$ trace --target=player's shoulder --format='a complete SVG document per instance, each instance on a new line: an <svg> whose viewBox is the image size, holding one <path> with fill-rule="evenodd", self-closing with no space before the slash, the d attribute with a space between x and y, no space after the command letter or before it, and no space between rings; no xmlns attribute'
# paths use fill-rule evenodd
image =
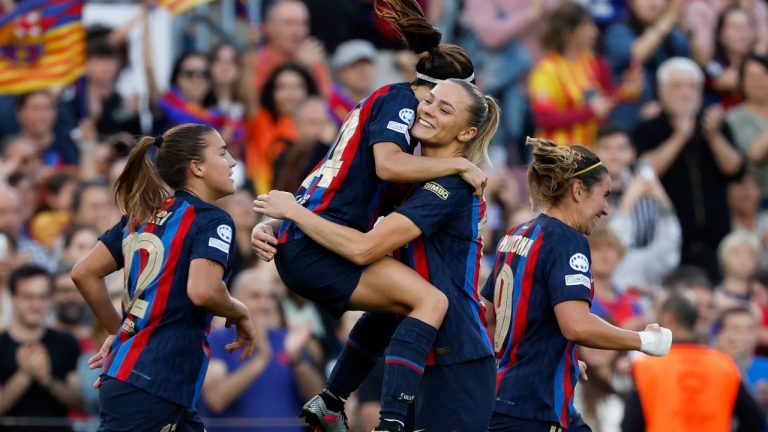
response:
<svg viewBox="0 0 768 432"><path fill-rule="evenodd" d="M195 222L199 225L203 225L215 222L222 224L229 225L230 227L234 227L234 223L232 217L224 210L212 204L202 202L194 203L195 211Z"/></svg>
<svg viewBox="0 0 768 432"><path fill-rule="evenodd" d="M586 237L575 229L556 218L554 218L545 214L541 214L537 218L544 234L550 238L545 238L545 242L551 240L556 243L567 242L587 243Z"/></svg>
<svg viewBox="0 0 768 432"><path fill-rule="evenodd" d="M400 103L406 103L416 105L418 104L418 100L415 95L411 86L407 83L396 83L383 86L373 92L369 98L371 102L385 102L396 101Z"/></svg>
<svg viewBox="0 0 768 432"><path fill-rule="evenodd" d="M432 192L436 194L440 197L446 200L450 198L454 199L464 199L472 196L474 192L474 188L466 182L458 175L451 175L430 180L422 183L421 188Z"/></svg>

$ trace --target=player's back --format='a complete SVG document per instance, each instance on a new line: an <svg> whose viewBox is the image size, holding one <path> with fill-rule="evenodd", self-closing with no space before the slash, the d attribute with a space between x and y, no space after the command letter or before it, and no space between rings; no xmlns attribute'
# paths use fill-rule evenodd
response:
<svg viewBox="0 0 768 432"><path fill-rule="evenodd" d="M231 218L222 210L186 192L180 192L168 200L152 221L129 232L125 218L100 238L126 273L123 303L123 324L117 336L104 368L104 373L184 406L193 407L199 394L209 355L206 337L212 316L209 312L194 305L187 295L190 262L197 258L205 258L218 262L224 269L231 269L231 260L234 256L234 230ZM228 280L231 270L225 270L224 281Z"/></svg>
<svg viewBox="0 0 768 432"><path fill-rule="evenodd" d="M377 177L373 145L382 142L393 142L404 151L411 151L409 130L413 123L418 102L408 82L383 86L358 104L347 116L335 141L324 158L303 182L296 194L297 199L310 210L331 221L363 231L368 231L379 215L380 199L387 185ZM281 243L303 236L302 232L291 222L285 222L281 228L278 236Z"/></svg>
<svg viewBox="0 0 768 432"><path fill-rule="evenodd" d="M510 230L498 245L496 260L492 274L483 290L483 296L493 302L496 314L496 327L494 335L494 346L498 361L496 410L514 417L560 423L564 428L576 413L572 404L573 390L579 374L576 344L567 340L562 334L553 308L560 302L575 300L591 302L592 291L588 243L583 235L557 219L541 214L534 219Z"/></svg>

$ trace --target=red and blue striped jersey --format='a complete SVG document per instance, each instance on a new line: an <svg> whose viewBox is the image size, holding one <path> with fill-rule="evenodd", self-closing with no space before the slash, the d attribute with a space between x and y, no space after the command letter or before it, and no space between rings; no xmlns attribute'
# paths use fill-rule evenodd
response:
<svg viewBox="0 0 768 432"><path fill-rule="evenodd" d="M409 83L399 83L382 87L358 104L347 116L334 143L324 158L304 181L296 194L297 200L313 212L333 222L367 232L380 215L382 196L388 186L377 177L373 149L374 144L385 142L395 143L405 151L412 152L409 130L413 123L418 102ZM286 220L279 229L278 238L281 244L304 235L296 225Z"/></svg>
<svg viewBox="0 0 768 432"><path fill-rule="evenodd" d="M123 322L105 363L102 373L140 388L152 394L189 408L195 407L198 398L210 355L207 339L212 314L193 304L187 294L190 261L197 258L204 258L221 264L225 270L223 281L228 283L235 253L234 225L230 216L222 210L186 192L176 192L156 214L152 221L129 233L125 218L99 238L125 273L123 308Z"/></svg>
<svg viewBox="0 0 768 432"><path fill-rule="evenodd" d="M478 279L483 246L482 233L486 217L486 205L484 199L474 196L474 189L457 175L439 178L415 185L404 203L395 210L416 224L423 235L394 253L399 260L415 270L424 278L438 288L449 298L449 309L439 330L427 361L428 365L454 364L494 355L485 324L485 310L479 295Z"/></svg>
<svg viewBox="0 0 768 432"><path fill-rule="evenodd" d="M560 220L541 214L534 219L510 230L498 245L496 260L492 273L482 291L482 296L493 302L496 314L496 326L494 336L494 347L498 361L496 411L519 418L558 423L565 429L576 414L573 404L573 394L579 372L576 344L566 339L561 332L553 307L562 302L576 300L591 302L593 291L589 249L586 237Z"/></svg>

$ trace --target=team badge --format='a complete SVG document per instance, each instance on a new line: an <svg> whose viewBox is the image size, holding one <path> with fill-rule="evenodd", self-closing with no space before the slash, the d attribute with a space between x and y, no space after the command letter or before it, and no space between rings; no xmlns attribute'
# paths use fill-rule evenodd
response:
<svg viewBox="0 0 768 432"><path fill-rule="evenodd" d="M586 256L580 253L576 253L570 257L569 262L570 267L575 270L581 272L587 272L589 269L589 262Z"/></svg>
<svg viewBox="0 0 768 432"><path fill-rule="evenodd" d="M223 240L228 243L230 243L232 238L232 229L229 225L222 224L217 227L217 233L219 237Z"/></svg>
<svg viewBox="0 0 768 432"><path fill-rule="evenodd" d="M415 115L414 110L408 108L404 108L399 111L399 117L403 122L407 124L409 128L412 126L415 119Z"/></svg>

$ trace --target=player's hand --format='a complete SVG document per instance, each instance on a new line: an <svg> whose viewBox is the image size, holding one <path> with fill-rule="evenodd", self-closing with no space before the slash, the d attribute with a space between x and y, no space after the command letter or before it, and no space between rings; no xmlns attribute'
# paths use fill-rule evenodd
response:
<svg viewBox="0 0 768 432"><path fill-rule="evenodd" d="M226 352L231 353L239 349L243 349L239 359L242 361L252 356L257 338L256 330L249 313L246 307L240 302L233 299L240 311L239 318L233 320L228 319L224 325L228 328L235 324L236 330L236 337L233 342L225 346Z"/></svg>
<svg viewBox="0 0 768 432"><path fill-rule="evenodd" d="M301 207L297 202L293 194L286 192L273 190L266 194L258 195L254 203L253 210L257 213L276 219L290 219L290 215L297 207Z"/></svg>
<svg viewBox="0 0 768 432"><path fill-rule="evenodd" d="M104 362L115 339L115 335L108 335L104 342L97 353L95 355L88 359L88 366L91 370L104 367Z"/></svg>
<svg viewBox="0 0 768 432"><path fill-rule="evenodd" d="M457 158L462 165L462 167L459 173L463 180L470 184L475 190L475 195L482 196L488 180L487 174L476 165L470 161L464 158Z"/></svg>
<svg viewBox="0 0 768 432"><path fill-rule="evenodd" d="M268 223L259 223L253 228L251 236L251 245L254 253L263 261L270 262L277 251L274 245L277 245L277 239L275 235L273 227Z"/></svg>
<svg viewBox="0 0 768 432"><path fill-rule="evenodd" d="M641 343L640 351L646 354L654 356L664 356L669 352L672 341L672 334L670 330L655 323L647 326L644 331L639 332Z"/></svg>
<svg viewBox="0 0 768 432"><path fill-rule="evenodd" d="M588 376L586 372L588 367L586 363L580 360L578 361L579 367L579 372L580 378L584 380L584 381L588 381Z"/></svg>

